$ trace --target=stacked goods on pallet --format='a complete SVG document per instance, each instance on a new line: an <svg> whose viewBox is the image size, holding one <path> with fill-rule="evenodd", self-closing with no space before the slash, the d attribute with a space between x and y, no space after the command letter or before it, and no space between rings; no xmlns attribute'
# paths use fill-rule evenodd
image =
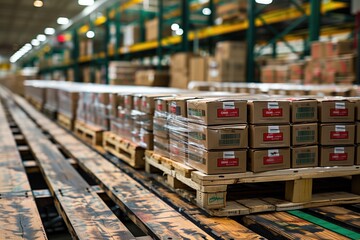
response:
<svg viewBox="0 0 360 240"><path fill-rule="evenodd" d="M257 100L248 100L249 112L249 151L250 159L248 169L254 172L260 172L272 170L286 169L290 167L290 106L290 102L286 100L270 99L264 100L261 99Z"/></svg>
<svg viewBox="0 0 360 240"><path fill-rule="evenodd" d="M223 23L223 22L245 20L247 17L247 11L246 13L247 7L247 1L245 0L236 0L232 1L228 1L224 2L216 7L216 22Z"/></svg>
<svg viewBox="0 0 360 240"><path fill-rule="evenodd" d="M122 27L121 29L123 33L123 46L130 46L140 41L140 27L137 25L131 24L133 25L127 25Z"/></svg>
<svg viewBox="0 0 360 240"><path fill-rule="evenodd" d="M159 31L158 24L158 18L154 18L154 19L146 21L145 26L145 37L146 41L153 41L157 40L159 34L158 29ZM171 36L172 31L170 26L164 26L162 30L162 38L166 37Z"/></svg>
<svg viewBox="0 0 360 240"><path fill-rule="evenodd" d="M207 81L212 82L242 82L245 80L246 58L246 43L242 42L236 42L226 41L224 42L218 42L216 46L215 57L210 57L208 61L208 68Z"/></svg>
<svg viewBox="0 0 360 240"><path fill-rule="evenodd" d="M83 57L91 56L93 53L93 41L90 39L81 39L79 45L79 56L80 58Z"/></svg>
<svg viewBox="0 0 360 240"><path fill-rule="evenodd" d="M163 71L155 70L149 69L151 70L138 70L135 74L135 85L142 86L152 86L167 87L169 84L169 74L167 71Z"/></svg>
<svg viewBox="0 0 360 240"><path fill-rule="evenodd" d="M199 82L207 81L208 69L208 61L209 61L208 57L204 56L195 56L190 59L190 71L189 75L190 81L201 81Z"/></svg>
<svg viewBox="0 0 360 240"><path fill-rule="evenodd" d="M78 85L68 85L70 86L58 89L58 106L57 110L58 114L58 119L60 119L64 116L68 121L68 128L71 129L73 128L73 125L76 119L76 115L79 97L79 90L76 86Z"/></svg>
<svg viewBox="0 0 360 240"><path fill-rule="evenodd" d="M171 56L170 63L170 87L184 89L186 89L190 80L189 77L189 68L190 60L194 55L191 53L182 52L184 53L177 53Z"/></svg>
<svg viewBox="0 0 360 240"><path fill-rule="evenodd" d="M39 109L42 109L45 104L46 98L46 85L43 84L42 81L25 81L24 84L24 88L25 98Z"/></svg>
<svg viewBox="0 0 360 240"><path fill-rule="evenodd" d="M110 61L108 69L109 73L109 84L112 85L134 85L135 83L135 74L139 67L138 65L132 62L122 61Z"/></svg>
<svg viewBox="0 0 360 240"><path fill-rule="evenodd" d="M320 162L320 166L345 166L354 165L355 155L355 146L354 148L355 140L355 103L346 99L338 98L324 98L322 99L318 99L319 103L319 116Z"/></svg>

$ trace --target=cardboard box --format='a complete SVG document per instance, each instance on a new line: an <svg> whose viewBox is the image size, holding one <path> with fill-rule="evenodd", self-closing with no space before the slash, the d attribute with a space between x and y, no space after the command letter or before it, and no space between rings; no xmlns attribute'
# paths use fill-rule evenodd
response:
<svg viewBox="0 0 360 240"><path fill-rule="evenodd" d="M172 98L174 99L169 100L168 111L169 114L183 117L187 117L187 100L197 99L195 98L197 97L183 97L179 96L177 97Z"/></svg>
<svg viewBox="0 0 360 240"><path fill-rule="evenodd" d="M202 57L198 56L200 57L192 57L190 60L190 71L189 78L190 76L190 81L207 81L208 67L208 58L206 57Z"/></svg>
<svg viewBox="0 0 360 240"><path fill-rule="evenodd" d="M227 41L224 41L222 42L218 42L216 45L215 54L215 58L218 60L224 60L222 59L229 60L239 63L244 64L246 63L246 53L247 49L246 44L245 42Z"/></svg>
<svg viewBox="0 0 360 240"><path fill-rule="evenodd" d="M281 101L265 100L267 101L261 100L248 100L249 112L249 122L252 124L269 124L276 123L274 124L289 123L290 121L290 105L289 101Z"/></svg>
<svg viewBox="0 0 360 240"><path fill-rule="evenodd" d="M275 67L270 65L269 65L261 68L261 82L264 83L274 83L276 82Z"/></svg>
<svg viewBox="0 0 360 240"><path fill-rule="evenodd" d="M316 42L312 42L311 45L311 55L312 59L322 59L327 57L331 57L335 55L335 46L332 42L328 41L326 42L320 41L322 42L318 41Z"/></svg>
<svg viewBox="0 0 360 240"><path fill-rule="evenodd" d="M188 136L188 143L194 146L202 148L209 150L215 150L244 148L248 148L248 130L247 125L229 125L209 126L205 126L193 123L189 123L188 126L189 131Z"/></svg>
<svg viewBox="0 0 360 240"><path fill-rule="evenodd" d="M292 80L300 80L304 79L304 72L305 64L303 62L299 62L297 63L293 63L289 64L289 79Z"/></svg>
<svg viewBox="0 0 360 240"><path fill-rule="evenodd" d="M196 99L187 101L187 116L190 122L194 122L206 125L212 125L235 124L242 124L247 122L247 104L245 100L241 100L222 98L206 98L204 99Z"/></svg>
<svg viewBox="0 0 360 240"><path fill-rule="evenodd" d="M125 25L127 26L122 26L123 36L123 46L130 46L140 41L140 27L136 25Z"/></svg>
<svg viewBox="0 0 360 240"><path fill-rule="evenodd" d="M278 149L266 149L264 150L250 149L250 161L248 167L249 170L253 172L262 172L276 170L286 169L290 168L290 148L280 148Z"/></svg>
<svg viewBox="0 0 360 240"><path fill-rule="evenodd" d="M170 157L169 144L169 139L160 137L155 135L154 138L154 153L155 153L168 158Z"/></svg>
<svg viewBox="0 0 360 240"><path fill-rule="evenodd" d="M190 145L188 151L189 151L188 158L188 165L206 174L214 174L237 173L241 173L246 171L246 167L247 151L243 150L207 151Z"/></svg>
<svg viewBox="0 0 360 240"><path fill-rule="evenodd" d="M159 34L158 29L158 18L154 18L154 19L146 21L145 24L146 31L145 33L145 37L146 41L152 41L157 40ZM168 26L167 26L163 28L162 34L162 38L166 37L171 35L172 31L170 27Z"/></svg>
<svg viewBox="0 0 360 240"><path fill-rule="evenodd" d="M244 82L245 78L245 64L232 60L224 59L208 58L208 70L207 81L212 82Z"/></svg>
<svg viewBox="0 0 360 240"><path fill-rule="evenodd" d="M340 122L354 122L355 118L355 105L354 103L347 100L325 99L318 99L319 105L319 121L323 123Z"/></svg>
<svg viewBox="0 0 360 240"><path fill-rule="evenodd" d="M190 59L195 56L193 53L181 52L182 53L177 53L172 55L170 59L170 66L171 72L178 71L183 72L187 75L188 75Z"/></svg>
<svg viewBox="0 0 360 240"><path fill-rule="evenodd" d="M128 110L132 110L134 108L134 104L133 95L131 94L125 94L123 95L124 103L124 108Z"/></svg>
<svg viewBox="0 0 360 240"><path fill-rule="evenodd" d="M355 161L355 165L360 165L360 145L359 145L356 147L357 151Z"/></svg>
<svg viewBox="0 0 360 240"><path fill-rule="evenodd" d="M156 99L155 100L155 110L158 117L161 117L159 116L166 118L167 116L168 111L168 107L170 100L174 99L174 97L161 97Z"/></svg>
<svg viewBox="0 0 360 240"><path fill-rule="evenodd" d="M320 163L319 165L323 167L328 166L349 166L354 165L355 153L355 147L353 146L332 147L323 146L320 149Z"/></svg>
<svg viewBox="0 0 360 240"><path fill-rule="evenodd" d="M154 136L152 132L142 129L141 130L139 136L140 139L139 144L144 148L148 150L153 150L153 146L154 142L153 143L154 137Z"/></svg>
<svg viewBox="0 0 360 240"><path fill-rule="evenodd" d="M252 148L270 148L289 147L290 145L290 125L263 126L261 125L251 125L249 128L250 142L249 146Z"/></svg>
<svg viewBox="0 0 360 240"><path fill-rule="evenodd" d="M315 145L313 146L309 146L295 147L291 148L291 167L294 168L316 167L318 166L318 159L319 155L318 151L318 147L319 146Z"/></svg>
<svg viewBox="0 0 360 240"><path fill-rule="evenodd" d="M345 55L339 56L336 60L336 64L337 68L336 71L339 77L340 76L345 76L354 75L355 73L355 56L352 54L347 54L349 55Z"/></svg>
<svg viewBox="0 0 360 240"><path fill-rule="evenodd" d="M295 124L291 126L291 131L292 139L291 144L292 146L305 145L310 145L317 144L318 142L318 124L316 123L309 123L307 124Z"/></svg>
<svg viewBox="0 0 360 240"><path fill-rule="evenodd" d="M168 120L169 138L184 143L188 144L188 122L179 120L177 117L175 118L170 117Z"/></svg>
<svg viewBox="0 0 360 240"><path fill-rule="evenodd" d="M355 125L353 124L321 124L320 127L320 144L323 145L350 145L355 143Z"/></svg>
<svg viewBox="0 0 360 240"><path fill-rule="evenodd" d="M163 86L165 87L169 85L169 76L168 72L163 71L149 70L140 70L135 73L135 84L141 86Z"/></svg>
<svg viewBox="0 0 360 240"><path fill-rule="evenodd" d="M189 81L189 77L187 72L185 71L171 71L170 74L170 87L173 88L187 89Z"/></svg>
<svg viewBox="0 0 360 240"><path fill-rule="evenodd" d="M318 106L317 100L313 99L301 98L292 98L291 100L290 98L291 116L291 121L292 123L311 122L317 122L318 120L318 109L317 104Z"/></svg>
<svg viewBox="0 0 360 240"><path fill-rule="evenodd" d="M154 135L160 137L168 139L169 138L169 134L168 123L167 119L163 118L155 117L153 119L153 131Z"/></svg>
<svg viewBox="0 0 360 240"><path fill-rule="evenodd" d="M155 99L162 97L171 96L171 94L143 94L141 98L141 104L140 111L150 114L154 114L155 108ZM134 99L135 101L135 98ZM135 109L135 106L134 107Z"/></svg>
<svg viewBox="0 0 360 240"><path fill-rule="evenodd" d="M169 145L170 159L181 163L186 163L187 161L188 151L188 147L186 143L184 142L179 141L175 140L172 138L170 138L169 143Z"/></svg>
<svg viewBox="0 0 360 240"><path fill-rule="evenodd" d="M355 48L353 40L342 40L338 42L337 41L336 48L336 54L338 55L349 54L354 53Z"/></svg>
<svg viewBox="0 0 360 240"><path fill-rule="evenodd" d="M275 71L275 82L280 83L287 83L289 79L289 70L288 66L284 65L286 66L276 66Z"/></svg>

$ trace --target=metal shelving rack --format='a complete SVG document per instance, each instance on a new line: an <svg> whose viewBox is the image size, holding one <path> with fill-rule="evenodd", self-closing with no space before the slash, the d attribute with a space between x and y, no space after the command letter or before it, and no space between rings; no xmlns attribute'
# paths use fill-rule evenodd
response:
<svg viewBox="0 0 360 240"><path fill-rule="evenodd" d="M207 2L186 0L175 4L171 1L157 0L157 13L147 13L140 7L144 0L131 0L124 3L119 2L115 5L106 9L102 16L98 17L94 20L84 19L85 24L81 26L73 26L70 31L73 48L71 55L73 60L72 62L40 69L40 73L49 72L56 70L74 69L75 79L79 79L81 66L92 64L104 65L107 70L109 60L127 60L146 56L157 55L159 60L157 68L162 69L161 61L164 55L177 51L192 51L190 42L197 41L206 41L211 53L214 47L214 39L232 39L240 33L246 36L239 40L246 40L248 49L247 62L247 82L255 81L254 74L256 53L255 46L258 40L257 35L257 29L262 28L272 34L272 38L263 45L271 45L273 50L273 57L277 55L276 43L282 40L291 50L291 45L286 42L292 39L304 39L305 50L304 55L310 54L309 47L309 41L318 40L321 33L321 18L326 14L336 10L348 7L347 3L335 1L330 1L322 4L320 0L310 1L301 5L295 0L290 0L291 7L266 11L267 6L256 4L254 0L248 0L248 19L241 22L227 23L215 26L215 9L220 0L211 0ZM86 33L89 29L105 27L103 51L87 56L79 57L79 35ZM141 33L140 42L128 47L121 46L121 33L122 23L127 11L135 11L139 14L138 21ZM156 41L145 41L145 20L155 16L159 19L158 29L159 35ZM183 36L175 36L163 37L161 34L166 21L180 21L183 32ZM193 20L191 18L191 14L199 14L204 6L210 9L211 13L205 22L206 26L195 29ZM110 24L115 24L116 34L115 51L111 51L107 48L110 38ZM351 27L343 28L330 27L324 34L332 34L343 31L351 31ZM303 34L297 35L295 30L302 24L307 22L309 31ZM26 64L31 63L41 54L47 54L43 47L36 56L25 59ZM279 31L273 25L286 22L290 24L284 29ZM106 71L106 78L108 82L108 75Z"/></svg>

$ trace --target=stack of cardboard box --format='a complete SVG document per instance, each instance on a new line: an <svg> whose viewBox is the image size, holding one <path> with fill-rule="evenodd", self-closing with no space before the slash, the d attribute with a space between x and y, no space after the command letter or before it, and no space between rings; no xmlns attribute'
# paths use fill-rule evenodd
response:
<svg viewBox="0 0 360 240"><path fill-rule="evenodd" d="M216 11L216 16L218 21L220 22L224 22L232 20L232 21L241 20L245 20L247 17L247 0L236 0L234 1L227 1L222 4L217 6Z"/></svg>
<svg viewBox="0 0 360 240"><path fill-rule="evenodd" d="M320 166L340 166L353 165L355 157L355 103L346 99L326 98L318 99L319 103L319 118L320 124L319 128L320 144Z"/></svg>
<svg viewBox="0 0 360 240"><path fill-rule="evenodd" d="M190 81L189 76L189 68L190 60L194 55L191 53L182 52L184 53L177 53L171 56L170 69L170 79L171 77L170 83L170 87L178 88L182 89L186 89L189 82Z"/></svg>
<svg viewBox="0 0 360 240"><path fill-rule="evenodd" d="M140 28L138 25L132 24L130 25L124 26L121 28L123 33L123 46L130 46L140 41Z"/></svg>
<svg viewBox="0 0 360 240"><path fill-rule="evenodd" d="M142 86L162 86L167 87L169 84L169 75L167 71L161 71L155 70L149 69L151 70L140 70L136 71L135 76L135 85Z"/></svg>
<svg viewBox="0 0 360 240"><path fill-rule="evenodd" d="M293 168L314 167L318 166L318 112L317 107L318 103L316 99L302 98L293 98L289 99L290 103L291 127L291 159L292 157L291 166Z"/></svg>
<svg viewBox="0 0 360 240"><path fill-rule="evenodd" d="M158 18L154 18L154 19L146 21L145 26L146 30L145 37L146 41L153 41L157 40L159 34L158 29ZM162 34L162 38L169 36L171 36L172 31L170 27L171 26L163 26Z"/></svg>
<svg viewBox="0 0 360 240"><path fill-rule="evenodd" d="M111 61L109 64L108 70L109 74L109 84L112 85L134 85L135 81L135 74L139 67L136 63L124 61Z"/></svg>
<svg viewBox="0 0 360 240"><path fill-rule="evenodd" d="M208 73L207 77L209 82L242 82L245 80L246 58L246 43L241 42L224 41L226 42L218 42L216 46L215 57L209 58L208 65Z"/></svg>
<svg viewBox="0 0 360 240"><path fill-rule="evenodd" d="M269 99L269 100L248 100L249 110L249 134L250 160L249 169L254 172L258 172L290 168L290 102L286 100Z"/></svg>

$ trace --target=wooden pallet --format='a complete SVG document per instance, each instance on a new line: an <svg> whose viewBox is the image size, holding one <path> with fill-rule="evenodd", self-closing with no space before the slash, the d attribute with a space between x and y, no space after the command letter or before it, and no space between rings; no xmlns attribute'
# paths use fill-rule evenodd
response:
<svg viewBox="0 0 360 240"><path fill-rule="evenodd" d="M133 142L123 138L111 132L104 132L103 141L103 145L104 149L112 154L117 157L121 159L127 163L131 166L135 168L144 168L145 164L144 158L145 150L144 148Z"/></svg>
<svg viewBox="0 0 360 240"><path fill-rule="evenodd" d="M59 124L60 125L66 129L70 131L73 131L74 129L74 120L60 113L58 113L57 116L57 121Z"/></svg>
<svg viewBox="0 0 360 240"><path fill-rule="evenodd" d="M57 118L57 111L53 109L49 108L45 106L43 110L44 114L49 118L53 120L56 120Z"/></svg>
<svg viewBox="0 0 360 240"><path fill-rule="evenodd" d="M360 203L360 166L336 167L305 169L292 169L273 171L261 173L254 173L250 172L234 174L212 175L207 175L185 165L153 153L152 151L146 151L145 155L146 167L146 171L160 170L162 173L167 175L167 183L174 188L182 188L184 185L196 191L196 195L195 200L198 205L210 214L214 216L231 216L244 215L257 212L280 211L341 204ZM281 199L270 197L251 198L247 199L241 198L238 200L227 201L228 196L227 194L229 185L256 183L268 183L270 182L285 182L284 192L285 197ZM313 186L313 180L319 178L347 177L352 175L352 193L346 192L333 192L312 194Z"/></svg>
<svg viewBox="0 0 360 240"><path fill-rule="evenodd" d="M103 138L103 134L104 130L102 128L87 124L79 120L77 120L75 121L74 130L75 134L83 140L94 146L98 145L102 145Z"/></svg>

